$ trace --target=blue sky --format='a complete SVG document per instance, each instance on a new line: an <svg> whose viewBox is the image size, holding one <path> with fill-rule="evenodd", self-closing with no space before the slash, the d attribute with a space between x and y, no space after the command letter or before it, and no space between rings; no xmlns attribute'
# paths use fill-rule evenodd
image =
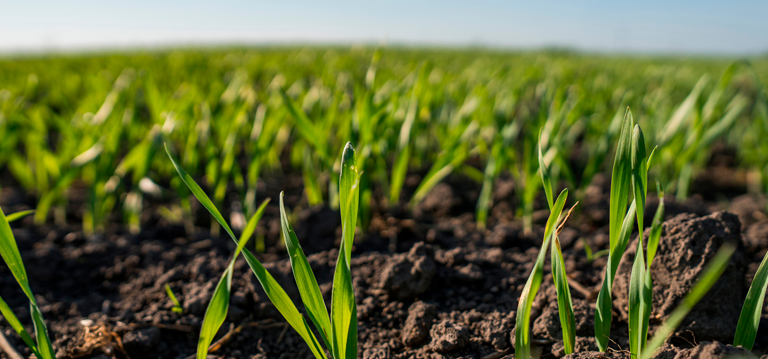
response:
<svg viewBox="0 0 768 359"><path fill-rule="evenodd" d="M18 1L3 4L0 14L0 52L81 50L86 49L152 47L172 45L249 44L296 42L307 43L357 43L456 46L477 45L507 48L535 48L545 46L564 46L590 51L613 52L734 54L755 54L768 52L768 1L647 1L643 2L611 1L568 2L564 1L325 1L285 1L251 2L229 0L213 2L189 1L103 1Z"/></svg>

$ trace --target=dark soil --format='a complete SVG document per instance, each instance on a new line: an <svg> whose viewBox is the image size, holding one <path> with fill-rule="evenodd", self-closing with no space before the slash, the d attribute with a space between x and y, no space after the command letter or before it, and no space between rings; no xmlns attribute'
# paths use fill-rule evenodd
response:
<svg viewBox="0 0 768 359"><path fill-rule="evenodd" d="M370 227L357 235L351 265L358 307L360 358L500 358L514 355L514 326L518 297L536 258L548 212L536 212L533 233L524 233L519 218L514 216L518 198L511 180L499 179L487 230L477 230L473 213L479 186L466 178L454 177L440 185L414 210L373 207ZM234 246L230 239L212 237L204 230L189 236L181 225L170 225L149 212L151 226L134 236L116 225L100 235L85 237L78 226L33 226L30 218L12 224L23 258L60 358L127 358L116 341L118 337L130 358L187 358L195 352L201 320L215 285L227 265ZM658 356L665 358L714 358L742 351L722 344L702 341L730 342L743 298L759 263L768 248L768 218L764 199L748 195L735 198L727 205L696 195L682 204L667 198L667 217L660 247L653 269L655 287L652 329L676 306L712 254L726 241L739 242L739 249L724 277L685 321L676 336ZM582 289L573 288L579 351L573 358L627 357L626 276L624 264L614 287L613 353L594 354L593 325L594 299L602 279L605 256L588 263L584 250L584 240L596 251L608 247L608 180L598 175L583 195L584 200L560 236L570 280ZM236 263L229 315L217 338L231 331L230 336L209 358L311 358L308 348L280 316L241 257ZM330 301L332 276L341 234L338 212L322 207L302 209L300 179L267 180L272 192L260 191L259 196L277 198L277 190L286 189L286 205L298 213L294 225L326 300ZM552 277L546 274L533 308L533 335L544 359L564 355ZM256 232L264 238L267 250L258 257L298 305L303 309L279 233L278 209L273 200ZM0 267L0 294L25 323L30 323L28 305L5 265ZM0 202L7 214L31 206L14 189L4 187ZM764 315L754 352L768 351L768 313ZM2 330L20 353L30 355L22 342L3 320ZM183 314L176 314L163 286L169 284L183 306ZM649 200L645 223L650 223L657 201ZM208 223L204 212L197 211L198 224Z"/></svg>

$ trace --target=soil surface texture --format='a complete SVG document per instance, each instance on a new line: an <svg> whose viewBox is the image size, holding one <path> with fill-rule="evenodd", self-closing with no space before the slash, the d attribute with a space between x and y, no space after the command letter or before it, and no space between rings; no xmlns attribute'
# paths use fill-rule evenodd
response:
<svg viewBox="0 0 768 359"><path fill-rule="evenodd" d="M480 185L464 177L453 176L436 187L416 209L390 208L375 193L370 224L357 234L351 264L359 324L359 354L360 358L473 358L494 359L514 357L514 329L518 297L533 266L543 235L543 226L548 214L542 193L536 206L533 229L527 234L515 213L519 196L509 177L498 179L487 229L477 229L473 214ZM140 234L130 234L120 226L109 227L104 234L85 236L78 225L34 226L30 217L12 224L34 292L48 323L58 358L190 358L195 352L200 326L210 297L235 248L230 239L210 235L206 227L210 220L202 208L195 209L197 232L188 235L182 225L169 223L152 212L152 204L147 204L146 224ZM652 268L654 291L651 336L690 288L706 263L724 242L736 242L739 248L723 276L658 354L658 358L693 358L756 357L751 353L722 343L731 343L743 299L768 245L768 217L764 198L745 194L726 202L696 194L683 203L666 198L666 218L658 254ZM627 283L636 245L633 236L616 278L611 352L597 354L593 337L594 303L607 257L587 261L585 243L595 252L608 247L608 179L598 175L580 197L581 203L560 234L576 317L577 349L569 358L629 358L626 321ZM286 206L293 211L294 227L325 298L330 304L333 274L341 234L339 213L325 207L307 207L302 195L300 175L267 180L267 186L278 190L259 192L259 198L273 197L257 230L266 250L257 256L303 311L281 237L276 191L286 189ZM311 358L310 350L275 310L242 257L236 261L229 313L209 358ZM532 326L535 348L543 358L564 357L555 291L547 260L543 283L533 306ZM0 293L25 324L30 324L28 304L6 266L0 266ZM0 203L7 214L35 205L12 187L3 187ZM768 314L765 310L754 351L758 356L768 351ZM11 344L25 357L31 353L3 319L0 326ZM184 311L176 313L165 289L167 283L178 298ZM659 201L649 197L645 222L649 225ZM709 193L712 187L696 182L700 193ZM410 191L419 179L408 178ZM70 223L79 223L75 212Z"/></svg>

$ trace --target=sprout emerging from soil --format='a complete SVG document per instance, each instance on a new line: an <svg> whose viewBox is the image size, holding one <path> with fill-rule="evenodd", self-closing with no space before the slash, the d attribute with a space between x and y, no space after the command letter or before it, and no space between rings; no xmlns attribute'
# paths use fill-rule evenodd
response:
<svg viewBox="0 0 768 359"><path fill-rule="evenodd" d="M351 359L357 357L357 314L349 262L350 260L358 210L360 174L357 169L355 152L350 143L346 144L342 156L339 198L342 221L342 241L334 277L330 317L317 282L305 255L289 223L284 206L283 192L280 196L281 227L292 268L304 306L323 343L334 359ZM271 301L277 309L308 345L316 359L327 359L326 353L304 318L283 289L245 246L255 229L269 200L265 200L250 219L238 240L214 204L195 182L174 160L166 146L166 151L174 166L184 182L200 202L212 215L238 245L232 259L217 286L205 314L197 350L197 359L206 358L213 338L225 320L228 308L235 260L241 252Z"/></svg>
<svg viewBox="0 0 768 359"><path fill-rule="evenodd" d="M573 207L561 222L560 218L569 190L564 189L553 204L553 189L550 175L539 146L539 164L540 172L550 210L550 215L546 224L543 242L533 269L519 298L515 331L515 341L516 357L529 359L531 353L530 342L531 344L530 320L532 305L542 281L547 248L551 242L552 250L552 263L553 279L556 286L561 325L563 330L563 337L566 355L572 353L574 349L575 339L575 323L572 304L562 252L558 237L558 233L573 209Z"/></svg>
<svg viewBox="0 0 768 359"><path fill-rule="evenodd" d="M42 314L32 292L26 271L14 236L8 223L30 214L34 211L26 211L12 214L7 217L0 208L0 254L24 293L29 298L31 316L34 324L35 336L34 341L6 302L0 297L0 312L9 324L38 359L54 359L55 355Z"/></svg>

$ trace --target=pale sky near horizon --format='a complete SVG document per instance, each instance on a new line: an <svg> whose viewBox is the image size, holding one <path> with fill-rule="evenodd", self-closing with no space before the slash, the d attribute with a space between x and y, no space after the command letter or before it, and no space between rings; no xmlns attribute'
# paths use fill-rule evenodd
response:
<svg viewBox="0 0 768 359"><path fill-rule="evenodd" d="M692 1L686 0L633 2L601 0L577 2L559 1L388 1L286 1L252 2L229 0L213 2L191 1L80 1L67 2L51 1L5 2L0 13L0 53L87 50L199 45L287 43L350 44L358 43L451 46L480 46L520 49L560 46L588 51L613 52L708 54L742 55L768 53L768 1L743 0L723 1Z"/></svg>

